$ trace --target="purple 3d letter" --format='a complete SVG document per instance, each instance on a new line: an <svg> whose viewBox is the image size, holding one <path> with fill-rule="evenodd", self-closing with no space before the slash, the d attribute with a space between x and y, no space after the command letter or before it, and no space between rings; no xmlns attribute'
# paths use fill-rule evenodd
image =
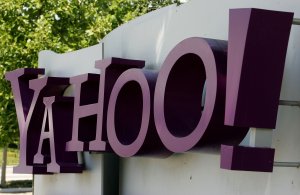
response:
<svg viewBox="0 0 300 195"><path fill-rule="evenodd" d="M27 164L27 134L29 123L33 113L37 99L39 94L37 93L33 94L32 90L28 88L29 80L37 78L39 74L44 74L44 69L18 69L13 71L9 72L5 75L7 80L11 81L12 90L14 95L14 99L16 110L19 127L20 135L20 161L18 166L14 168L14 172L19 173L32 173L33 167Z"/></svg>
<svg viewBox="0 0 300 195"><path fill-rule="evenodd" d="M135 155L139 150L143 144L146 136L149 124L150 116L150 108L151 104L150 95L150 91L148 83L146 77L140 69L129 69L120 75L113 88L110 98L108 108L107 123L107 127L109 130L107 133L109 142L114 151L120 156L125 157L129 157ZM136 118L141 120L134 123L138 125L141 124L139 128L132 124L124 122L120 125L118 127L124 132L121 137L123 141L127 138L130 143L125 144L119 141L120 136L117 136L116 124L120 123L120 121L132 120L132 118ZM117 100L121 92L128 94L121 96L126 103L118 107L118 111L116 108L118 104ZM115 118L116 113L121 113L119 112L127 113L122 116L126 119L119 119L119 123L116 123ZM135 129L138 129L138 136L134 140L129 138L132 133L133 135ZM129 103L131 101L131 107L127 106L127 110L125 105ZM139 115L141 109L141 119L134 115ZM141 90L142 97L139 98L139 91ZM133 113L129 110L136 111ZM137 110L134 109L137 107Z"/></svg>
<svg viewBox="0 0 300 195"><path fill-rule="evenodd" d="M184 152L190 149L196 145L203 145L206 143L219 143L230 142L233 140L241 140L246 133L246 129L224 126L224 116L225 102L227 42L225 41L197 38L188 38L179 43L168 55L159 73L155 89L154 104L154 115L156 127L159 135L163 143L167 149L173 152ZM206 85L206 89L205 96L203 92Z"/></svg>
<svg viewBox="0 0 300 195"><path fill-rule="evenodd" d="M144 67L144 61L134 60L129 60L117 58L109 58L102 60L96 61L96 65L95 67L101 70L100 79L99 75L89 74L81 75L71 78L71 83L75 85L75 95L74 114L72 138L67 144L66 147L68 151L82 151L86 150L91 151L106 151L106 120L109 97L113 86L118 77L126 70L132 68L140 68ZM98 83L98 99L96 99L87 92L93 92L94 90L95 83ZM80 140L80 134L84 129L85 137L90 137L94 140L83 140L88 144L85 148L84 142ZM95 120L87 121L83 120L95 115Z"/></svg>
<svg viewBox="0 0 300 195"><path fill-rule="evenodd" d="M256 9L232 9L230 12L228 55L228 61L226 103L225 124L232 126L266 128L271 129L275 128L282 80L285 60L290 31L293 17L293 13L282 12ZM227 146L223 145L221 152L221 167L227 169L235 170L258 171L272 172L273 168L274 154L274 149L270 148L249 148L238 146Z"/></svg>

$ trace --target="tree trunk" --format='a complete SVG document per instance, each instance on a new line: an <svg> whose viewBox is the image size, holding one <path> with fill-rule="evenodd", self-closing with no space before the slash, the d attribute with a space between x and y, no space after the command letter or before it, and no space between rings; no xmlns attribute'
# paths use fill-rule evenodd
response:
<svg viewBox="0 0 300 195"><path fill-rule="evenodd" d="M1 185L2 187L6 185L6 173L7 157L7 147L6 145L3 149L3 156L2 165L1 180Z"/></svg>

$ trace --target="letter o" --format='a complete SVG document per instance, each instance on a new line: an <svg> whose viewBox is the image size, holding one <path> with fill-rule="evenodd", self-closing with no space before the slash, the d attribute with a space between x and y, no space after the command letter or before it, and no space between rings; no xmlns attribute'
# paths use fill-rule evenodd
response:
<svg viewBox="0 0 300 195"><path fill-rule="evenodd" d="M115 84L112 90L110 97L108 106L107 119L107 134L110 145L117 154L122 157L129 157L135 155L139 150L143 144L147 133L150 117L150 106L151 102L150 97L150 91L148 83L146 77L140 69L129 69L120 75ZM124 112L129 111L126 99L131 101L131 105L137 104L141 104L142 114L141 122L136 122L136 121L126 125L124 125L120 128L126 128L127 131L120 136L118 136L118 130L116 127L116 123L122 123L122 120L125 124L128 120L133 120L138 117L129 115L124 116ZM142 93L142 103L140 102L140 98L137 102L132 102L134 97L131 97L132 93L123 93L123 98L119 96L122 89L135 90L131 88L136 88L137 84L140 88L139 93ZM132 125L135 127L132 129L136 129L136 123L139 125L140 124L138 131L132 133L130 125ZM115 120L116 112L121 112L121 119ZM129 143L124 144L120 139L124 140L129 139ZM119 110L116 110L118 102L122 105ZM129 138L126 136L131 134L135 134ZM131 114L137 114L135 113L131 112ZM126 89L126 84L128 86ZM140 109L140 107L137 108Z"/></svg>
<svg viewBox="0 0 300 195"><path fill-rule="evenodd" d="M177 45L168 55L159 73L156 85L154 99L154 116L156 128L161 140L167 149L173 152L184 152L195 146L203 136L209 124L213 114L217 92L217 72L215 56L209 43L205 39L193 37L184 40ZM204 87L205 78L206 76L206 84L205 105L202 113L195 114L197 118L194 129L189 130L188 134L174 135L171 128L167 127L174 125L173 123L178 124L183 120L188 120L188 118L181 114L182 117L167 124L166 120L166 90L169 86L176 91L176 87L183 85L180 81L180 75L174 76L171 78L170 74L173 68L180 63L186 67L182 67L178 70L190 71L191 77L196 78L196 73L193 72L189 66L189 64L185 64L185 61L195 64L195 60L201 62L201 60L203 65L202 70L203 73L199 74L199 80L198 88L192 82L188 83L193 85L192 88L195 88L199 100L197 104L199 109L201 109L199 105L201 105L202 91ZM189 106L194 113L196 109L191 107L193 103L186 100L185 104ZM171 104L174 108L178 104L182 104L182 102L175 102ZM191 88L189 86L180 87L185 90ZM174 109L175 112L181 112L181 110ZM201 90L201 97L197 90ZM170 97L167 101L174 101ZM167 114L171 115L174 113L170 112ZM185 79L190 80L186 75ZM167 82L173 82L173 85ZM189 121L182 121L187 123Z"/></svg>

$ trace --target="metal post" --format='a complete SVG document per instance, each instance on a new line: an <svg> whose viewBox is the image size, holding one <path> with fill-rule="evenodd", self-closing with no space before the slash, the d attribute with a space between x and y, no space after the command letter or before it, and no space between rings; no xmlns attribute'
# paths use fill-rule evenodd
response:
<svg viewBox="0 0 300 195"><path fill-rule="evenodd" d="M293 21L293 25L300 25L300 18L294 18Z"/></svg>
<svg viewBox="0 0 300 195"><path fill-rule="evenodd" d="M274 167L294 167L299 168L300 166L300 162L274 162Z"/></svg>
<svg viewBox="0 0 300 195"><path fill-rule="evenodd" d="M9 147L5 146L3 148L3 155L2 164L1 179L1 185L3 188L6 184L6 174L7 158L7 148Z"/></svg>
<svg viewBox="0 0 300 195"><path fill-rule="evenodd" d="M284 100L280 100L279 103L279 105L284 106L296 106L300 107L300 101L292 101Z"/></svg>

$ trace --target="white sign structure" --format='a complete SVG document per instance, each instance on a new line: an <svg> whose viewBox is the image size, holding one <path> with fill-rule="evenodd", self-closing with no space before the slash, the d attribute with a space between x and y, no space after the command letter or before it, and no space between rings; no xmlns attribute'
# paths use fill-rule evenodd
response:
<svg viewBox="0 0 300 195"><path fill-rule="evenodd" d="M156 194L161 195L170 194L174 195L189 194L193 195L200 194L212 194L245 195L249 194L278 195L284 194L295 195L300 194L300 110L298 102L300 101L300 26L293 25L291 31L280 98L282 104L279 109L276 127L274 131L260 129L252 129L242 143L242 145L267 147L271 146L276 149L274 169L273 173L231 171L220 169L220 156L217 148L207 148L182 154L175 154L166 158L141 157L119 158L104 154L88 153L78 153L87 170L81 174L34 175L34 193L39 195L68 194L72 195L87 194L93 195L100 194L149 195ZM94 68L95 61L110 57L114 57L145 60L147 69L159 70L161 65L172 48L182 40L192 37L203 37L224 40L228 40L229 10L233 8L259 8L273 10L293 12L295 18L300 18L300 2L296 0L229 0L225 2L214 0L192 0L179 6L173 5L147 14L119 27L106 36L99 44L88 48L65 54L59 54L49 51L42 51L39 56L39 67L46 69L46 74L50 76L69 77L86 73L99 73L98 69ZM65 93L72 96L72 87Z"/></svg>

